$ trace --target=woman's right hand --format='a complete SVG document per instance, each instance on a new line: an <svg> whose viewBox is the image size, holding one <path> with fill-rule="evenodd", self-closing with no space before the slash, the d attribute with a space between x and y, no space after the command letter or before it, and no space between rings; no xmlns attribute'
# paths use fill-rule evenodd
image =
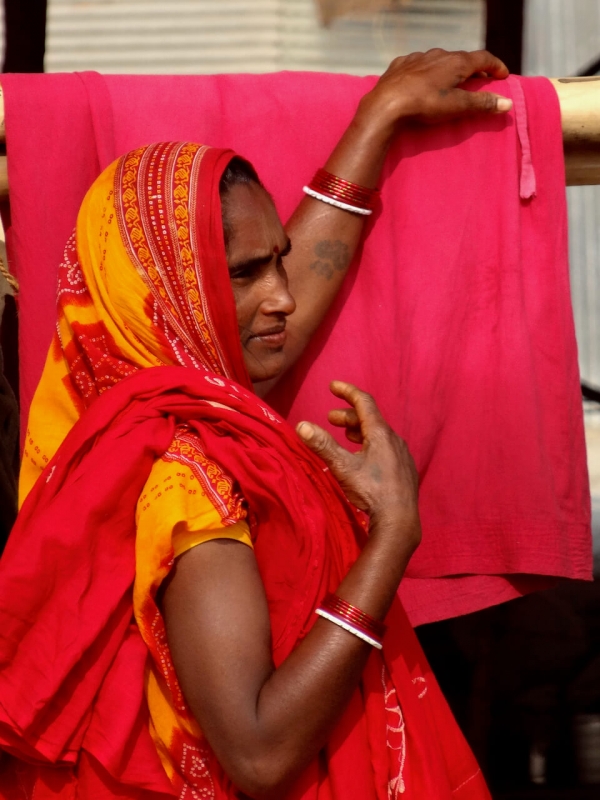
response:
<svg viewBox="0 0 600 800"><path fill-rule="evenodd" d="M368 513L372 521L371 530L382 536L384 530L394 529L397 536L399 526L414 538L414 548L420 542L420 529L418 513L418 474L405 442L391 429L382 416L373 398L350 383L333 381L330 387L333 394L347 402L350 407L331 411L328 420L337 427L345 427L348 440L363 445L358 452L352 453L340 446L328 432L313 423L301 422L296 429L303 441L322 458L338 481L348 498L354 505Z"/></svg>

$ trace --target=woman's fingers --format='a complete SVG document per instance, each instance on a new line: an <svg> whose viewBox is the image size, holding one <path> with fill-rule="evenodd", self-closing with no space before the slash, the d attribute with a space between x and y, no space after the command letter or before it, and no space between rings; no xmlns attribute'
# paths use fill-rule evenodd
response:
<svg viewBox="0 0 600 800"><path fill-rule="evenodd" d="M456 89L456 92L468 96L462 99L464 104L464 112L472 111L475 112L500 113L505 113L511 109L513 105L512 100L504 96L495 94L490 92L473 92Z"/></svg>
<svg viewBox="0 0 600 800"><path fill-rule="evenodd" d="M423 114L418 116L424 121L432 121L436 122L473 113L505 113L513 107L510 99L489 91L473 92L457 88L469 78L477 76L486 76L497 79L507 78L509 71L505 64L498 58L486 50L450 53L442 50L434 50L424 54L431 59L430 73L435 63L444 69L445 74L438 86L438 91L429 93L429 105L424 104ZM436 84L434 80L431 89Z"/></svg>
<svg viewBox="0 0 600 800"><path fill-rule="evenodd" d="M426 73L434 79L438 79L450 86L456 86L473 76L484 75L497 79L505 79L509 74L509 70L503 62L487 50L467 51L447 51L440 48L436 48L423 53L412 54L408 57L411 61L416 57L416 65L422 73Z"/></svg>
<svg viewBox="0 0 600 800"><path fill-rule="evenodd" d="M329 412L328 419L331 424L337 427L344 427L349 428L360 427L360 422L357 414L354 408L346 408L342 409L334 409Z"/></svg>
<svg viewBox="0 0 600 800"><path fill-rule="evenodd" d="M362 433L360 428L347 428L345 432L346 437L351 443L362 445L364 441Z"/></svg>
<svg viewBox="0 0 600 800"><path fill-rule="evenodd" d="M328 415L329 422L335 426L345 428L345 435L348 440L356 444L363 444L363 437L358 416L356 412L353 408L347 408L345 409L335 409L330 411Z"/></svg>
<svg viewBox="0 0 600 800"><path fill-rule="evenodd" d="M469 91L457 88L449 90L443 101L436 101L436 114L429 119L424 115L421 120L426 121L440 122L442 118L449 119L482 113L493 114L505 113L511 109L513 104L511 99L497 94L485 91Z"/></svg>
<svg viewBox="0 0 600 800"><path fill-rule="evenodd" d="M361 476L361 459L338 445L331 435L320 427L312 423L306 422L300 422L296 428L297 433L307 446L323 460L339 483L349 500L359 508L367 511L370 505Z"/></svg>
<svg viewBox="0 0 600 800"><path fill-rule="evenodd" d="M328 466L336 473L347 459L351 457L350 453L342 448L329 433L319 426L312 423L303 421L297 425L296 431L300 437L309 448L323 459Z"/></svg>
<svg viewBox="0 0 600 800"><path fill-rule="evenodd" d="M466 92L458 87L471 77L484 75L497 79L506 78L509 73L505 64L486 50L449 52L441 49L434 49L424 53L414 53L404 57L394 59L375 87L363 99L359 110L375 125L379 125L386 135L395 130L398 122L402 120L412 120L429 124L478 113L505 113L512 105L511 101L492 92Z"/></svg>
<svg viewBox="0 0 600 800"><path fill-rule="evenodd" d="M328 419L333 426L346 428L346 437L354 443L361 444L366 435L377 427L386 425L373 398L367 393L362 391L352 384L341 381L334 381L329 385L333 394L349 403L351 407L340 409L334 409L329 412ZM347 454L328 433L318 426L311 423L305 422L298 425L297 432L311 448L327 461L335 457L340 458L340 452Z"/></svg>
<svg viewBox="0 0 600 800"><path fill-rule="evenodd" d="M486 73L491 77L499 79L506 78L509 74L509 70L502 61L487 50L481 50L477 51L467 52L463 54L466 58L467 64L467 73L463 80L478 73Z"/></svg>
<svg viewBox="0 0 600 800"><path fill-rule="evenodd" d="M331 392L337 397L346 401L354 410L356 414L358 422L365 436L368 430L380 425L386 424L372 396L352 384L347 382L334 380L330 385Z"/></svg>
<svg viewBox="0 0 600 800"><path fill-rule="evenodd" d="M328 419L334 426L346 428L346 436L348 440L356 444L361 444L379 428L388 428L387 424L383 418L372 396L350 383L341 381L333 381L330 385L330 389L335 396L345 400L350 404L350 408L344 409L335 409L329 412Z"/></svg>

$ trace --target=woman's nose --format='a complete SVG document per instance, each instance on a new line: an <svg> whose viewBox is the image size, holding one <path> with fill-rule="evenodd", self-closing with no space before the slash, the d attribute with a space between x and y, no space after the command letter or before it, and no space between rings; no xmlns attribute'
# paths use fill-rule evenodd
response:
<svg viewBox="0 0 600 800"><path fill-rule="evenodd" d="M287 276L283 269L278 269L271 277L268 293L263 303L263 312L267 314L282 314L287 316L293 313L296 307L296 302L289 290Z"/></svg>

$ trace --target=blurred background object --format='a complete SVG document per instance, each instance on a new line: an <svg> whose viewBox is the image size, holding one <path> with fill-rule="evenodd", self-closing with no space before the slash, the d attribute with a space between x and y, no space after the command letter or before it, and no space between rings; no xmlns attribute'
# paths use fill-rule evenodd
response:
<svg viewBox="0 0 600 800"><path fill-rule="evenodd" d="M320 10L320 18L324 25L329 25L335 18L347 16L350 13L359 11L364 12L373 12L385 9L392 9L399 6L405 6L411 3L411 0L317 0L317 4Z"/></svg>
<svg viewBox="0 0 600 800"><path fill-rule="evenodd" d="M522 74L524 10L525 0L486 0L485 19L485 47L504 61L511 73Z"/></svg>
<svg viewBox="0 0 600 800"><path fill-rule="evenodd" d="M19 460L19 410L17 400L10 381L6 374L10 374L13 364L6 365L0 348L0 554L1 554L15 519L17 511L17 479ZM18 290L18 283L7 267L7 260L4 228L0 220L0 320L2 324L2 340L10 327L16 336L16 312L14 298ZM10 352L12 361L16 361L14 348L6 348Z"/></svg>
<svg viewBox="0 0 600 800"><path fill-rule="evenodd" d="M525 75L577 75L588 71L587 67L597 61L600 54L600 4L595 0L527 0L524 33L523 68ZM569 187L567 191L569 208L571 285L579 351L580 368L584 382L595 389L600 386L600 186Z"/></svg>
<svg viewBox="0 0 600 800"><path fill-rule="evenodd" d="M600 784L600 714L582 714L574 716L574 734L576 750L577 773L581 784Z"/></svg>
<svg viewBox="0 0 600 800"><path fill-rule="evenodd" d="M44 60L46 33L46 22L47 0L4 0L4 12L5 42L3 64L3 72L20 72L27 73L42 72L44 68Z"/></svg>

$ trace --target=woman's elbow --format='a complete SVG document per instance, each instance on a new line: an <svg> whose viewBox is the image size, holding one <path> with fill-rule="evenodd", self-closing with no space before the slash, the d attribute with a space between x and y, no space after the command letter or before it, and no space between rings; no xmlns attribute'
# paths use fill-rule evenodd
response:
<svg viewBox="0 0 600 800"><path fill-rule="evenodd" d="M298 762L292 763L272 751L264 754L255 755L239 761L230 767L229 776L236 787L253 800L279 800L289 790L292 783L300 771L301 766Z"/></svg>

